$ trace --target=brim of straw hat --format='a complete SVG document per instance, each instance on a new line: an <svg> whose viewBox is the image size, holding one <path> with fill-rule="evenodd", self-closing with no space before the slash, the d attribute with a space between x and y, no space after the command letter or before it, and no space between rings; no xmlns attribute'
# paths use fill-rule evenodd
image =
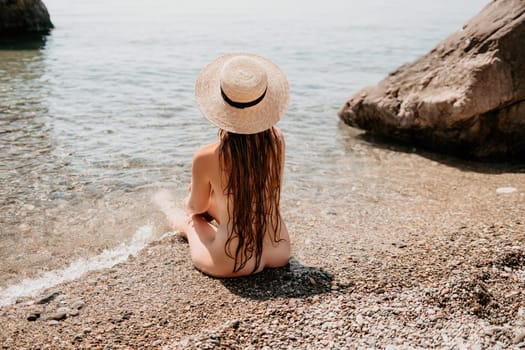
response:
<svg viewBox="0 0 525 350"><path fill-rule="evenodd" d="M235 53L221 56L205 66L197 77L195 91L196 100L200 110L209 121L216 126L229 132L244 134L254 134L268 129L277 123L287 111L290 97L289 87L287 79L279 67L270 61L260 56L248 53ZM225 63L235 56L247 56L257 61L267 74L267 88L265 96L260 102L253 106L241 109L232 106L224 100L221 93L220 74Z"/></svg>

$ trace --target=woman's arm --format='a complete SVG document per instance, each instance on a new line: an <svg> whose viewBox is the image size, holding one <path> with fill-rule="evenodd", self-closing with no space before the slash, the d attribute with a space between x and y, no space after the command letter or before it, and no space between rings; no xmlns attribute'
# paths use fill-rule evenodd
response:
<svg viewBox="0 0 525 350"><path fill-rule="evenodd" d="M190 194L187 205L187 208L191 215L205 213L208 209L210 204L211 194L211 186L209 176L210 172L208 168L210 163L209 156L204 149L199 149L194 156L192 164L192 182L190 186Z"/></svg>

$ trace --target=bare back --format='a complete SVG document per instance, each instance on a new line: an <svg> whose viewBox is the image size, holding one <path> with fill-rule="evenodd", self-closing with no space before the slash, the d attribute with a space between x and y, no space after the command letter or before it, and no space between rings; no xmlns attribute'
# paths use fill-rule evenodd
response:
<svg viewBox="0 0 525 350"><path fill-rule="evenodd" d="M187 236L193 261L197 268L210 275L221 277L231 277L252 274L255 266L255 256L251 257L240 271L234 272L234 260L231 256L237 247L237 241L234 237L229 247L229 255L225 249L228 238L232 232L232 227L228 208L233 204L227 202L233 200L223 192L226 187L227 180L221 170L219 149L221 141L217 141L198 150L194 157L192 168L192 182L190 198L188 204L190 211L195 214L188 228ZM254 272L259 272L266 267L276 267L286 265L290 256L290 240L285 224L281 221L278 234L280 242L274 242L272 238L272 232L265 232L261 258L259 268ZM281 133L277 131L276 134L280 139L282 147L281 180L284 168L284 140ZM217 226L212 225L204 216L198 214L207 213L217 221ZM270 221L274 221L278 218L270 218Z"/></svg>

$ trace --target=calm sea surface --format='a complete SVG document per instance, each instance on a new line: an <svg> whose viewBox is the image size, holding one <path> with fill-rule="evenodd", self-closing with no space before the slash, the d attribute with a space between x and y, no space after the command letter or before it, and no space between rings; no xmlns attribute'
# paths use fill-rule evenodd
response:
<svg viewBox="0 0 525 350"><path fill-rule="evenodd" d="M286 181L283 196L283 210L289 217L290 225L298 225L304 212L336 211L353 201L343 192L372 182L379 153L374 146L354 137L355 132L340 123L336 113L348 97L360 88L377 82L395 68L422 55L480 11L487 0L452 1L408 0L384 1L324 1L306 5L300 1L272 2L252 8L239 1L214 2L136 1L81 1L47 0L46 4L56 27L41 45L0 48L0 288L18 282L24 277L34 277L45 271L63 268L76 259L91 257L119 246L127 248L134 233L149 228L151 238L165 231L162 218L150 204L150 195L160 188L169 188L177 198L182 198L190 178L190 160L196 148L215 139L216 131L200 114L195 105L193 90L196 75L205 64L221 54L240 51L254 52L271 59L281 67L289 78L292 96L289 112L279 124L287 139Z"/></svg>

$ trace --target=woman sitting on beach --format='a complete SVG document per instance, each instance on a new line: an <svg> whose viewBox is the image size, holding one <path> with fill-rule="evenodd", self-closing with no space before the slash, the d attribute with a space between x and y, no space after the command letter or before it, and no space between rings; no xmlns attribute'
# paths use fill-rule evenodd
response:
<svg viewBox="0 0 525 350"><path fill-rule="evenodd" d="M197 79L195 93L200 110L208 120L219 128L219 140L198 150L194 156L192 166L192 180L187 207L189 214L185 227L178 228L188 241L192 260L196 268L209 275L220 277L231 277L247 275L259 272L266 267L279 267L287 264L290 257L290 241L286 227L281 217L279 207L284 165L285 142L281 132L274 126L287 110L289 99L289 87L285 76L277 66L262 57L251 54L229 54L218 58L204 67Z"/></svg>

